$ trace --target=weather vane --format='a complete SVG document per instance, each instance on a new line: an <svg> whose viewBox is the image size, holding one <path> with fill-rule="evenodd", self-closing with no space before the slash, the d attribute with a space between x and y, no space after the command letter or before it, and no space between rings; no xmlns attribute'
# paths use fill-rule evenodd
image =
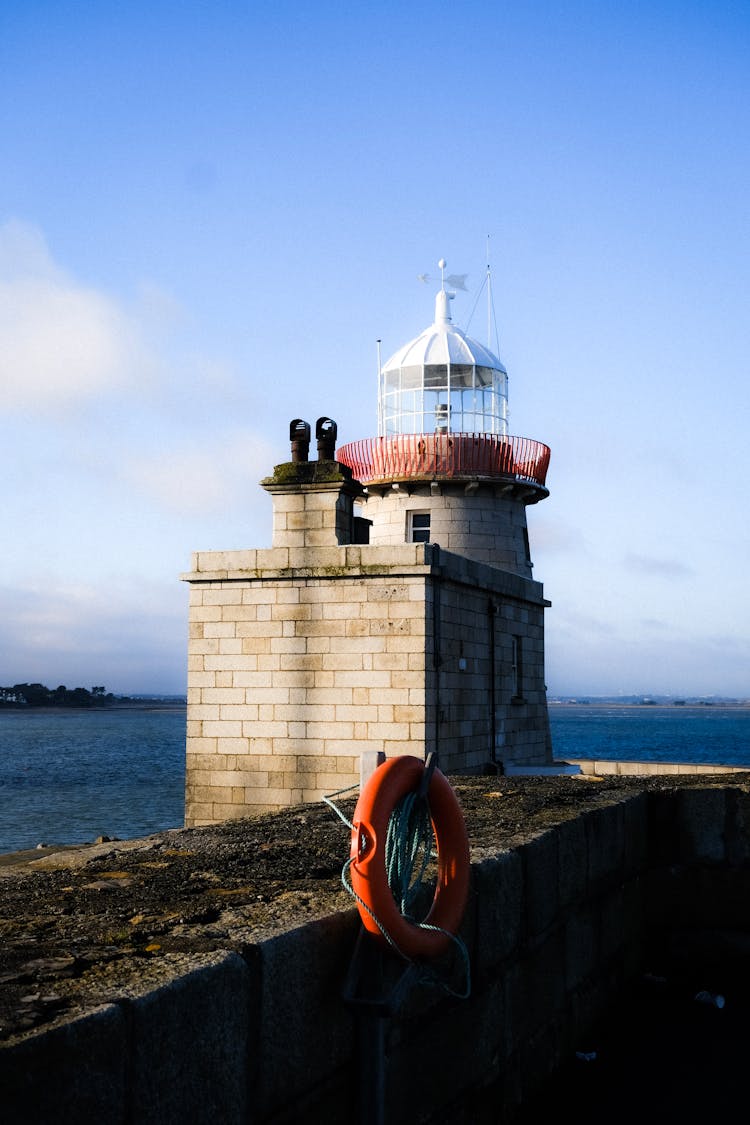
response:
<svg viewBox="0 0 750 1125"><path fill-rule="evenodd" d="M458 275L453 274L446 276L444 272L447 264L445 259L441 258L438 264L441 271L441 283L444 288L447 283L452 288L468 291L465 282L468 274ZM432 279L429 274L420 274L417 279L426 284L431 283Z"/></svg>

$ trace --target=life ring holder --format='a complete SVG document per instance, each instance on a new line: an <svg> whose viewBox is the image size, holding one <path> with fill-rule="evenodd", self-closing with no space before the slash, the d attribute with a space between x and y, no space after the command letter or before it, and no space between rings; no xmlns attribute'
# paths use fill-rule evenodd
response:
<svg viewBox="0 0 750 1125"><path fill-rule="evenodd" d="M441 771L435 766L427 777L425 762L415 756L401 755L388 759L376 768L362 789L353 815L349 867L349 875L363 927L382 944L395 947L406 959L436 958L446 950L457 933L465 911L469 891L470 871L469 843L463 814L452 787ZM424 920L417 924L402 915L389 886L386 869L386 842L389 820L397 805L405 796L418 790L428 780L426 793L437 853L437 881L432 905Z"/></svg>

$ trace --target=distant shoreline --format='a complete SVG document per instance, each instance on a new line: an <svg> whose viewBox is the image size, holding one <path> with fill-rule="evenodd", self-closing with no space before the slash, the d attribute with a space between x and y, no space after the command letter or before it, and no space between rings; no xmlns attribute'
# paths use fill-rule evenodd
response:
<svg viewBox="0 0 750 1125"><path fill-rule="evenodd" d="M688 709L713 710L750 710L750 700L735 701L729 700L706 701L686 700L682 702L668 701L640 702L623 702L607 699L599 699L593 697L587 700L548 700L548 707L566 708L570 709L575 708L583 710L599 707L648 711L658 709L666 709L680 711Z"/></svg>
<svg viewBox="0 0 750 1125"><path fill-rule="evenodd" d="M36 713L51 713L60 714L68 712L105 712L129 710L185 710L187 706L186 701L152 699L154 700L125 700L103 705L67 706L38 706L19 704L0 704L0 713L7 712L31 714Z"/></svg>
<svg viewBox="0 0 750 1125"><path fill-rule="evenodd" d="M711 701L687 700L680 702L659 700L651 702L625 702L603 698L592 697L588 699L563 700L551 699L546 702L549 708L585 710L604 707L625 710L647 710L666 709L679 711L689 709L750 711L750 700L721 700ZM20 704L0 704L0 713L7 712L32 714L37 713L96 712L148 710L175 711L187 710L187 700L159 699L124 699L103 705L75 706L32 706Z"/></svg>

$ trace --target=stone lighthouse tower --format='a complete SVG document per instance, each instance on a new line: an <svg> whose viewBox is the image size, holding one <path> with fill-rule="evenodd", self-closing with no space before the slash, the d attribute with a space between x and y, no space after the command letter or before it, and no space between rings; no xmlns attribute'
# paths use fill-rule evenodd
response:
<svg viewBox="0 0 750 1125"><path fill-rule="evenodd" d="M189 574L190 604L185 824L204 824L313 800L361 781L362 764L384 755L436 753L444 773L473 773L549 765L552 757L544 678L544 600L542 585L533 579L525 508L549 495L545 483L550 450L538 441L508 435L508 376L500 359L453 324L450 293L443 282L437 295L434 323L381 366L378 402L378 436L336 447L337 425L330 417L317 418L317 459L310 460L311 425L298 417L289 422L290 457L261 482L274 504L272 548L194 553Z"/></svg>

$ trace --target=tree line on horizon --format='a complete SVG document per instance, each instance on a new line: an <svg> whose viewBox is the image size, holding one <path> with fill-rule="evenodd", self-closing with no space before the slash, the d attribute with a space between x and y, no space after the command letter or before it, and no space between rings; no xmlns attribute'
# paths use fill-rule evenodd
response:
<svg viewBox="0 0 750 1125"><path fill-rule="evenodd" d="M40 707L44 706L63 707L84 707L108 705L113 703L116 697L103 686L93 686L90 690L82 687L69 689L64 685L51 689L39 683L24 683L6 687L0 687L0 707Z"/></svg>

